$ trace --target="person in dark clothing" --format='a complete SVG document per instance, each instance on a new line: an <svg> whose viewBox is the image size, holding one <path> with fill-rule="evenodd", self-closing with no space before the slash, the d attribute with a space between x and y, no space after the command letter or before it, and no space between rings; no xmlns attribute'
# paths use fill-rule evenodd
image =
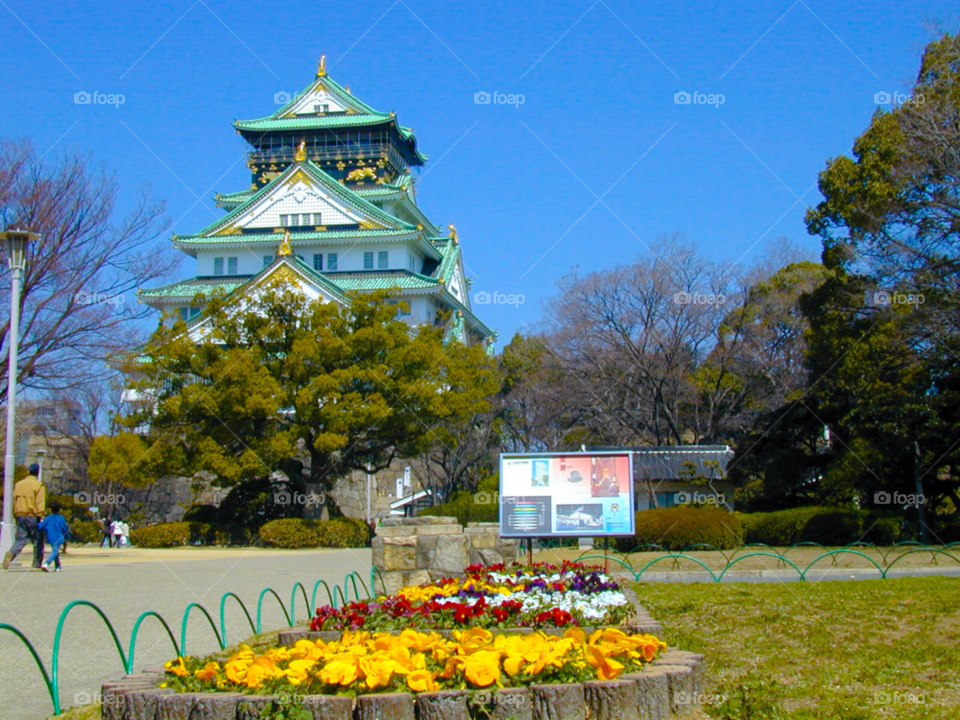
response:
<svg viewBox="0 0 960 720"><path fill-rule="evenodd" d="M50 503L50 513L39 523L38 530L44 533L47 541L52 549L46 562L41 565L42 569L47 572L51 572L51 566L55 566L56 572L61 572L60 551L60 546L65 542L69 529L68 525L64 517L60 514L61 506L59 502L54 501Z"/></svg>

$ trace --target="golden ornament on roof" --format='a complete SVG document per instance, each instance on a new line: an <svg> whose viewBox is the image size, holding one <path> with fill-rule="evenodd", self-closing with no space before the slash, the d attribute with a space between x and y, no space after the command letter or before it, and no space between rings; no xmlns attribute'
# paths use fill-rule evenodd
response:
<svg viewBox="0 0 960 720"><path fill-rule="evenodd" d="M303 162L306 160L305 139L301 139L296 152L294 160L297 162Z"/></svg>
<svg viewBox="0 0 960 720"><path fill-rule="evenodd" d="M326 59L325 54L322 54L320 58L318 67L317 76L326 76Z"/></svg>
<svg viewBox="0 0 960 720"><path fill-rule="evenodd" d="M285 229L282 241L277 252L278 256L288 256L293 254L289 229Z"/></svg>
<svg viewBox="0 0 960 720"><path fill-rule="evenodd" d="M458 237L456 227L452 224L448 224L449 235L450 239L455 243L459 242L458 241Z"/></svg>
<svg viewBox="0 0 960 720"><path fill-rule="evenodd" d="M360 181L366 179L375 179L377 175L373 167L365 167L363 168L355 169L348 173L346 180L349 181Z"/></svg>

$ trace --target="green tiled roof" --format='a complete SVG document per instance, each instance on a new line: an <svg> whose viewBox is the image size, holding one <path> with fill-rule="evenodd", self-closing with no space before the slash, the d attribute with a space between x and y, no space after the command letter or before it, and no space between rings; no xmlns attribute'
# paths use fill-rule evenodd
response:
<svg viewBox="0 0 960 720"><path fill-rule="evenodd" d="M395 241L399 239L415 237L416 230L398 230L390 229L376 230L366 229L296 232L294 228L289 228L291 241L295 247L301 241L311 241L311 244L330 242L338 242L345 239L368 239L373 242L380 241ZM179 235L174 238L175 245L236 244L252 245L259 244L278 246L283 237L283 233L254 233L252 234L220 235Z"/></svg>
<svg viewBox="0 0 960 720"><path fill-rule="evenodd" d="M248 281L251 276L232 276L228 278L217 278L201 277L150 289L140 289L137 294L145 298L191 298L198 294L211 295L218 289L228 293L232 292Z"/></svg>
<svg viewBox="0 0 960 720"><path fill-rule="evenodd" d="M436 279L407 271L394 271L375 273L366 272L340 273L326 273L327 277L345 290L360 291L388 290L393 288L408 289L423 289L436 287L438 283Z"/></svg>

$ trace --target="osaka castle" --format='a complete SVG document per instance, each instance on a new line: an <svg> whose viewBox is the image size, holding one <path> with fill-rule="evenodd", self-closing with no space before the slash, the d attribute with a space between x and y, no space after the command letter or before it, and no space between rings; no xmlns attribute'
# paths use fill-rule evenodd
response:
<svg viewBox="0 0 960 720"><path fill-rule="evenodd" d="M411 128L400 125L394 112L382 113L361 101L327 74L323 57L313 82L270 116L233 122L236 130L249 145L250 187L214 197L225 216L192 235L173 235L173 246L196 259L196 278L137 292L139 299L163 311L179 313L191 328L202 328L205 297L256 293L259 285L280 281L294 285L310 299L348 304L348 293L385 290L404 320L412 325L443 324L446 341L483 344L492 352L495 333L476 317L471 307L458 236L452 224L443 232L418 206L412 169L427 163Z"/></svg>

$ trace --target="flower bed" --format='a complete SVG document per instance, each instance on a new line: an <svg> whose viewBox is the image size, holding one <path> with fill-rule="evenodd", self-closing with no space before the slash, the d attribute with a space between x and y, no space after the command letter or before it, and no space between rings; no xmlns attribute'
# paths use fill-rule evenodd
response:
<svg viewBox="0 0 960 720"><path fill-rule="evenodd" d="M467 626L490 628L563 628L573 626L606 626L620 624L636 610L618 584L598 568L565 561L561 566L540 563L532 566L514 565L469 566L463 578L447 578L437 582L403 588L395 595L368 602L352 602L339 609L328 606L318 608L310 626L310 630L396 630L413 626L422 629L453 629Z"/></svg>
<svg viewBox="0 0 960 720"><path fill-rule="evenodd" d="M469 689L517 687L543 683L562 683L615 679L622 673L636 672L655 659L666 645L652 635L630 635L615 629L596 630L589 636L580 628L568 628L561 637L541 633L497 635L482 627L456 632L450 641L436 632L426 633L408 629L398 634L345 631L340 641L300 640L292 647L273 647L259 653L244 645L225 661L187 657L169 661L165 666L168 676L163 685L179 692L221 691L271 695L294 692L308 695L363 694L375 692L407 691L416 693Z"/></svg>

